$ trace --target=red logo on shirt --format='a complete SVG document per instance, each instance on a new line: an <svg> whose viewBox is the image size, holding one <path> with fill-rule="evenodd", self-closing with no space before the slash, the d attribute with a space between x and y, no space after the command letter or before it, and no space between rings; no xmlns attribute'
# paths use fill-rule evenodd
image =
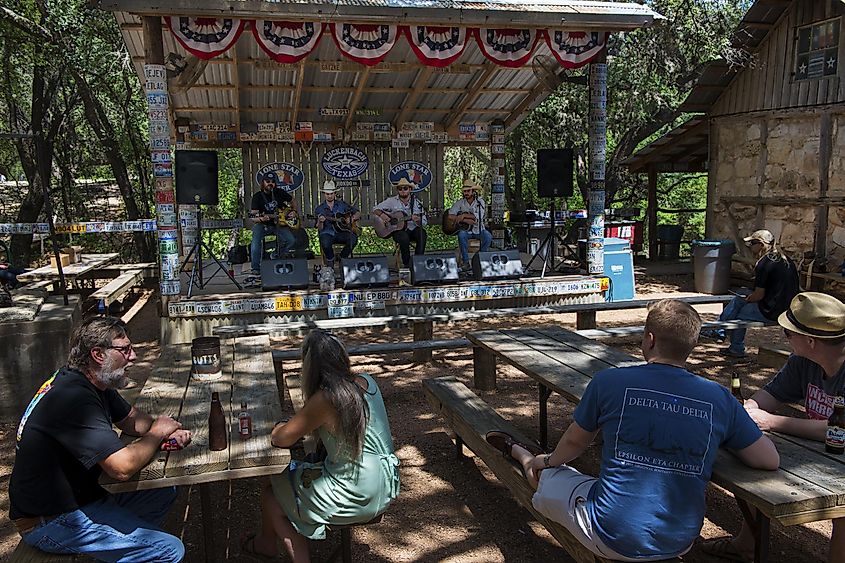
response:
<svg viewBox="0 0 845 563"><path fill-rule="evenodd" d="M807 388L805 403L806 413L809 419L827 420L833 412L833 407L834 397L826 394L823 389L810 383Z"/></svg>

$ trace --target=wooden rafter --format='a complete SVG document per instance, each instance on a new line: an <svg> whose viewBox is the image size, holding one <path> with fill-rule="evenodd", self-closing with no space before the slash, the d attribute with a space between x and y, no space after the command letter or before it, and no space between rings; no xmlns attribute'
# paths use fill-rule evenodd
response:
<svg viewBox="0 0 845 563"><path fill-rule="evenodd" d="M358 74L358 82L348 107L348 114L344 126L344 133L348 131L351 125L358 107L367 82L369 78L370 67L365 67L362 72Z"/></svg>
<svg viewBox="0 0 845 563"><path fill-rule="evenodd" d="M296 123L299 110L299 105L301 98L303 86L306 60L304 59L299 63L299 67L295 75L296 85L292 106L292 114L291 121L292 125Z"/></svg>
<svg viewBox="0 0 845 563"><path fill-rule="evenodd" d="M427 86L432 73L432 67L427 67L420 70L414 82L414 86L408 94L402 104L403 108L394 121L393 127L398 130L407 118L410 112L414 110L418 99L423 90L427 90Z"/></svg>
<svg viewBox="0 0 845 563"><path fill-rule="evenodd" d="M523 99L505 119L504 121L506 130L510 129L521 121L522 117L532 109L532 105L538 103L538 98L549 89L543 84L537 84L532 90L527 93Z"/></svg>
<svg viewBox="0 0 845 563"><path fill-rule="evenodd" d="M471 82L466 91L464 98L454 112L446 120L446 131L450 130L457 125L465 112L480 94L484 86L499 69L495 64L489 63L479 77Z"/></svg>
<svg viewBox="0 0 845 563"><path fill-rule="evenodd" d="M183 113L220 112L232 112L239 110L234 107L190 107L186 108L174 107L172 111ZM239 109L243 113L272 112L290 112L295 110L288 108L271 107L243 107ZM469 108L463 113L470 114L493 115L504 115L506 109L474 108ZM419 112L424 113L447 114L452 112L453 110L449 108L418 108ZM309 107L295 109L297 114L312 112L319 113L321 108ZM405 108L379 108L382 113L400 113Z"/></svg>

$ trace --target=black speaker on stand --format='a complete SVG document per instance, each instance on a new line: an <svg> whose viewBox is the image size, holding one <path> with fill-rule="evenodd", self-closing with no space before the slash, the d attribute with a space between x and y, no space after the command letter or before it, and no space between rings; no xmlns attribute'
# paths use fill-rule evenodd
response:
<svg viewBox="0 0 845 563"><path fill-rule="evenodd" d="M538 149L537 154L537 186L538 196L550 198L550 230L526 266L526 272L538 257L543 259L543 265L540 276L544 278L547 268L553 272L558 269L555 264L555 253L556 241L565 247L564 239L557 233L555 213L555 197L568 197L573 195L573 152L571 148L561 149Z"/></svg>
<svg viewBox="0 0 845 563"><path fill-rule="evenodd" d="M197 205L197 238L180 268L180 273L186 270L191 258L196 255L191 267L187 295L191 296L194 285L202 289L222 270L240 291L242 288L228 269L221 263L204 242L202 227L203 223L201 205L216 205L218 201L218 160L216 151L177 150L175 154L175 171L176 203ZM203 249L216 263L219 268L206 279L203 270Z"/></svg>

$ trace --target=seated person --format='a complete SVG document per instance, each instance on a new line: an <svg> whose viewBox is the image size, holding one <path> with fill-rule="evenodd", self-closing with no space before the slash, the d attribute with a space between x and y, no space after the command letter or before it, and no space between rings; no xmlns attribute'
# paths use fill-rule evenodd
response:
<svg viewBox="0 0 845 563"><path fill-rule="evenodd" d="M250 248L252 275L260 275L263 247L263 239L270 234L276 234L276 251L280 257L295 246L296 239L290 228L278 226L278 215L286 206L296 210L296 201L290 193L276 186L277 180L276 174L272 172L267 172L262 179L261 189L254 194L251 201L250 215L255 221L252 228L252 239Z"/></svg>
<svg viewBox="0 0 845 563"><path fill-rule="evenodd" d="M19 283L16 276L25 272L23 269L13 268L8 264L4 263L0 263L0 283L8 289L14 289L18 287Z"/></svg>
<svg viewBox="0 0 845 563"><path fill-rule="evenodd" d="M375 207L373 211L375 215L386 221L390 221L390 214L399 212L409 219L404 229L395 231L390 235L400 248L401 259L404 268L410 268L410 242L415 242L415 255L424 255L427 237L427 233L423 227L429 223L421 202L411 192L417 187L406 178L401 178L395 185L397 195L386 199Z"/></svg>
<svg viewBox="0 0 845 563"><path fill-rule="evenodd" d="M787 309L791 300L799 292L799 282L797 269L793 261L777 248L773 234L767 230L758 230L743 240L757 256L757 260L754 271L754 290L746 296L736 296L725 308L719 318L720 321L742 320L753 321L776 321L779 315ZM746 334L746 328L730 330L730 345L722 351L724 355L741 358L746 356L744 343ZM725 340L726 334L724 328L714 330L704 331L703 335L721 340Z"/></svg>
<svg viewBox="0 0 845 563"><path fill-rule="evenodd" d="M677 557L689 551L703 524L706 488L720 446L730 448L749 467L773 470L779 466L779 456L772 442L759 429L727 388L685 370L686 359L697 343L701 322L698 313L689 305L679 301L662 300L650 307L640 345L647 364L605 370L594 375L574 413L574 419L552 453L538 455L538 448L515 443L509 435L501 432L488 432L487 441L519 462L529 483L536 489L532 504L541 514L562 525L595 555L617 561L650 561ZM589 477L566 465L583 453L600 429L604 434L600 478Z"/></svg>
<svg viewBox="0 0 845 563"><path fill-rule="evenodd" d="M349 358L341 341L326 331L315 329L305 339L302 346L302 389L306 405L289 421L278 424L272 431L271 444L287 449L308 433L316 431L326 451L325 460L318 462L292 462L282 474L271 478L271 483L263 488L261 496L261 530L242 539L242 552L260 557L277 557L277 538L281 539L291 561L309 561L308 539L324 539L327 526L368 522L386 510L389 504L399 493L399 461L395 454L388 420L381 393L372 376L352 374Z"/></svg>
<svg viewBox="0 0 845 563"><path fill-rule="evenodd" d="M484 200L480 196L480 186L472 180L464 180L462 188L463 198L455 202L449 211L450 219L464 223L469 228L459 228L457 234L462 263L462 267L468 267L469 263L468 247L470 239L476 239L481 241L479 250L483 252L489 250L493 238L491 232L484 227L486 216L486 206Z"/></svg>
<svg viewBox="0 0 845 563"><path fill-rule="evenodd" d="M818 441L825 441L828 419L833 410L834 397L843 395L845 383L845 304L830 295L814 292L803 292L793 298L787 311L778 316L778 322L784 330L793 352L786 363L772 380L745 402L745 408L761 429L780 432ZM734 561L753 560L754 538L750 527L744 522L736 538L723 537L705 541L700 545L704 552ZM829 549L828 563L845 563L845 518L833 519L833 529ZM783 403L799 403L805 405L806 419L775 414Z"/></svg>
<svg viewBox="0 0 845 563"><path fill-rule="evenodd" d="M317 218L317 228L321 251L328 265L332 267L334 260L333 244L344 244L341 254L341 258L348 258L352 256L352 252L357 244L358 236L352 229L351 222L359 220L360 213L353 207L342 200L337 200L335 195L337 190L334 181L328 180L323 184L324 201L315 209L314 214ZM339 222L339 216L349 214L348 219L350 223L345 229Z"/></svg>

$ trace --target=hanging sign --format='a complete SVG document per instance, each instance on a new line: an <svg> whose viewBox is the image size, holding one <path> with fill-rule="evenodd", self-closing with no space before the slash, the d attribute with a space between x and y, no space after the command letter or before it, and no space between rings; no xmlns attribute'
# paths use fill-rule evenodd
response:
<svg viewBox="0 0 845 563"><path fill-rule="evenodd" d="M275 162L264 166L257 171L254 179L260 188L262 179L267 173L273 173L276 177L276 185L280 188L288 192L293 192L303 186L304 178L304 174L298 167L289 163L279 162Z"/></svg>
<svg viewBox="0 0 845 563"><path fill-rule="evenodd" d="M306 57L317 46L323 31L323 25L318 22L296 22L286 21L256 20L252 25L253 34L260 47L267 53L270 58L279 63L295 63Z"/></svg>
<svg viewBox="0 0 845 563"><path fill-rule="evenodd" d="M321 165L324 171L331 177L342 179L350 179L362 175L369 168L369 161L367 155L362 151L354 147L345 146L335 148L326 152L321 159Z"/></svg>
<svg viewBox="0 0 845 563"><path fill-rule="evenodd" d="M417 192L422 191L428 188L432 182L433 176L430 168L421 162L413 161L404 161L397 164L391 168L388 174L388 180L392 185L398 183L400 179L405 178L417 187L411 191Z"/></svg>

